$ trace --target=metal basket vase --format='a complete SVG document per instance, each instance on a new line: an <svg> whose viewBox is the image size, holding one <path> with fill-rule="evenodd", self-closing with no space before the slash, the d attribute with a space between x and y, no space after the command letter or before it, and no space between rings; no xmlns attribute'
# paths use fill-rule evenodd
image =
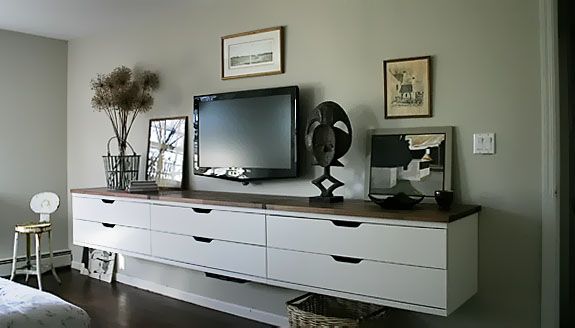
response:
<svg viewBox="0 0 575 328"><path fill-rule="evenodd" d="M106 178L107 188L110 190L124 190L127 188L131 181L138 180L139 171L140 155L137 155L131 145L127 143L133 154L131 155L111 155L110 150L110 141L117 137L113 137L108 141L107 148L107 155L103 157Z"/></svg>

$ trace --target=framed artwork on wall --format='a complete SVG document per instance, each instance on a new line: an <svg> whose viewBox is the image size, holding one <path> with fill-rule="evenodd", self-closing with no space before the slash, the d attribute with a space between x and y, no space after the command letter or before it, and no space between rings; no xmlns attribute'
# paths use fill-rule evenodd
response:
<svg viewBox="0 0 575 328"><path fill-rule="evenodd" d="M419 57L401 59L385 60L383 64L384 76L384 96L385 118L407 118L432 117L431 77L430 66L431 56Z"/></svg>
<svg viewBox="0 0 575 328"><path fill-rule="evenodd" d="M146 175L146 180L155 181L160 188L181 188L184 180L184 176L186 160L187 137L187 116L181 117L154 119L150 119L147 156Z"/></svg>
<svg viewBox="0 0 575 328"><path fill-rule="evenodd" d="M284 73L283 60L283 27L274 27L264 29L225 36L221 38L221 75L224 80L237 78L279 74Z"/></svg>

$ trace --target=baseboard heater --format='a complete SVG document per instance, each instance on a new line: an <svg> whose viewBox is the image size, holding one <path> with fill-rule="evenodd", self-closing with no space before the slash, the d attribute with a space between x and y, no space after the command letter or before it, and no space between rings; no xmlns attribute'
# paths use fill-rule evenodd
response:
<svg viewBox="0 0 575 328"><path fill-rule="evenodd" d="M59 267L70 266L71 262L71 250L59 250L53 252L54 262L54 266ZM10 277L12 265L12 258L5 259L0 259L0 277ZM17 265L20 265L26 261L26 256L17 256ZM47 260L50 256L49 253L42 253L41 257L43 261ZM31 261L35 264L35 255L32 255Z"/></svg>
<svg viewBox="0 0 575 328"><path fill-rule="evenodd" d="M53 253L53 257L66 256L70 256L71 258L71 250L62 250L58 251L54 251ZM11 265L13 260L11 259L13 258L7 258L9 259L4 259L0 260L0 265L7 265L7 264ZM26 257L24 256L18 256L17 259L17 263L24 262L26 261ZM46 259L50 257L49 253L42 253L41 255L41 259ZM36 257L35 254L31 254L31 260L34 261Z"/></svg>

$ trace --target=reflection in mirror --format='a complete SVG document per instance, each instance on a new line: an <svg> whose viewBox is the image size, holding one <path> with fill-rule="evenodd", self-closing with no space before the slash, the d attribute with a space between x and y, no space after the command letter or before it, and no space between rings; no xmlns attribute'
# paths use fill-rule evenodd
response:
<svg viewBox="0 0 575 328"><path fill-rule="evenodd" d="M450 190L452 185L452 147L453 127L446 126L444 127L433 127L378 129L368 130L368 136L366 182L365 196L367 200L372 195L388 196L402 194L415 197L421 196L430 198L434 198L434 192L438 190Z"/></svg>
<svg viewBox="0 0 575 328"><path fill-rule="evenodd" d="M160 188L181 188L184 176L187 127L187 117L175 117L177 118L154 119L150 120L148 145L146 175L146 180L155 180Z"/></svg>
<svg viewBox="0 0 575 328"><path fill-rule="evenodd" d="M417 196L433 196L435 190L444 190L445 134L424 134L412 135L385 135L373 136L372 145L370 193L377 194L392 195L402 192L408 195Z"/></svg>

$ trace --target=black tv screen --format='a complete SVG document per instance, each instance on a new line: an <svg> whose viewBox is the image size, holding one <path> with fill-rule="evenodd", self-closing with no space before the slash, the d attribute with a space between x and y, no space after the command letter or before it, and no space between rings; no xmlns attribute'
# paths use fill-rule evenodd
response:
<svg viewBox="0 0 575 328"><path fill-rule="evenodd" d="M206 176L245 181L257 179L288 178L297 176L297 158L296 122L298 102L298 86L233 92L199 96L194 97L194 174Z"/></svg>

